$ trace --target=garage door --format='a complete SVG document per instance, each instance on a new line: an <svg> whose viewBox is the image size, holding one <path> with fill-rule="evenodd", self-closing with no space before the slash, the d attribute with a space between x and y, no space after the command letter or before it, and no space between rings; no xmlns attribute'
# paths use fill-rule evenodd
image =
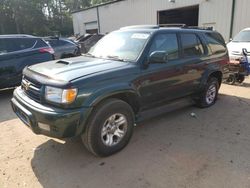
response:
<svg viewBox="0 0 250 188"><path fill-rule="evenodd" d="M197 5L195 6L193 6L176 9L166 10L162 11L158 11L158 24L177 24L175 23L181 24L185 24L189 26L198 26L199 14L199 6Z"/></svg>
<svg viewBox="0 0 250 188"><path fill-rule="evenodd" d="M94 22L89 22L85 23L85 25L86 33L93 34L98 33L98 26L97 21L92 21Z"/></svg>

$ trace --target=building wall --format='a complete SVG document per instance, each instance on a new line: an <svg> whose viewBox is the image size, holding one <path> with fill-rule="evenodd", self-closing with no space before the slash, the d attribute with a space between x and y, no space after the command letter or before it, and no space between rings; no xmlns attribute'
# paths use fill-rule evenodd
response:
<svg viewBox="0 0 250 188"><path fill-rule="evenodd" d="M85 23L88 23L93 22L98 20L97 17L97 12L96 8L92 8L94 9L90 9L76 13L72 14L73 18L73 22L74 34L85 34L86 29L85 27Z"/></svg>
<svg viewBox="0 0 250 188"><path fill-rule="evenodd" d="M234 21L233 32L233 36L234 36L240 31L245 28L250 27L250 13L249 9L250 5L250 0L236 0L235 12Z"/></svg>
<svg viewBox="0 0 250 188"><path fill-rule="evenodd" d="M195 5L199 5L199 26L214 26L216 30L220 32L226 40L229 40L231 19L232 5L232 0L175 0L175 3L171 3L167 0L125 0L110 4L104 5L98 7L99 11L100 25L100 33L105 33L110 32L124 26L132 25L145 24L157 24L157 11L172 9ZM248 23L250 27L250 21L246 18L250 16L250 10L248 13L247 9L250 5L250 0L236 0L235 22L234 27L233 33L235 34L240 30L248 25ZM76 35L78 33L83 34L85 33L84 23L88 22L97 21L97 8L94 8L75 13L73 15L74 31Z"/></svg>

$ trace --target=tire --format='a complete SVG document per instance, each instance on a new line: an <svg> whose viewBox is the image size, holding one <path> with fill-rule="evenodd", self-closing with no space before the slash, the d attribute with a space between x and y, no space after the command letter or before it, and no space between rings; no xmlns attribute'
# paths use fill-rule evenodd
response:
<svg viewBox="0 0 250 188"><path fill-rule="evenodd" d="M242 83L244 82L245 78L245 76L243 75L238 75L237 80L237 82L241 84Z"/></svg>
<svg viewBox="0 0 250 188"><path fill-rule="evenodd" d="M92 153L97 156L102 157L109 156L120 151L128 144L133 132L134 122L134 114L132 109L129 104L121 100L115 99L107 99L96 107L93 112L88 122L86 129L81 136L83 142L86 148ZM119 134L122 137L118 137Z"/></svg>
<svg viewBox="0 0 250 188"><path fill-rule="evenodd" d="M200 94L198 101L197 99L196 102L197 106L201 108L206 108L212 106L216 102L218 94L219 87L219 83L217 78L213 77L211 77L207 82L206 86Z"/></svg>
<svg viewBox="0 0 250 188"><path fill-rule="evenodd" d="M230 85L234 85L236 81L235 75L234 74L230 74L228 80L227 78L227 83Z"/></svg>

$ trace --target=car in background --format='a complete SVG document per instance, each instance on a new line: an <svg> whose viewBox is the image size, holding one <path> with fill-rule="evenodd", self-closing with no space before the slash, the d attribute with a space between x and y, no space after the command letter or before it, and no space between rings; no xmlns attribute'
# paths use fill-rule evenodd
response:
<svg viewBox="0 0 250 188"><path fill-rule="evenodd" d="M69 39L56 37L48 37L44 38L44 40L49 43L54 50L55 52L55 59L59 59L73 57L81 55L81 53L80 46L76 43L73 41Z"/></svg>
<svg viewBox="0 0 250 188"><path fill-rule="evenodd" d="M250 61L250 28L246 28L238 33L227 45L228 50L229 52L230 60L233 61L238 61L242 56L242 50L243 48L247 49L248 53L248 61Z"/></svg>
<svg viewBox="0 0 250 188"><path fill-rule="evenodd" d="M85 54L86 53L90 50L90 48L96 44L104 35L102 34L86 34L84 35L83 35L78 38L77 38L75 42L77 42L81 47L81 52Z"/></svg>
<svg viewBox="0 0 250 188"><path fill-rule="evenodd" d="M0 89L12 87L20 85L22 78L22 70L27 66L33 65L39 63L52 60L54 59L54 51L50 45L46 43L43 39L34 36L28 35L0 35Z"/></svg>

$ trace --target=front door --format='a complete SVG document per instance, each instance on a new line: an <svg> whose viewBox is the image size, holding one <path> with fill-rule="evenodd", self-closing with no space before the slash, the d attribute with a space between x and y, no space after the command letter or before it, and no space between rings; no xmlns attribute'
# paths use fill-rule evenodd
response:
<svg viewBox="0 0 250 188"><path fill-rule="evenodd" d="M139 91L141 96L141 104L144 109L151 108L155 106L161 105L162 103L166 102L171 99L179 97L183 95L180 91L180 83L182 83L182 75L184 74L182 66L182 62L180 60L180 54L178 38L176 33L161 33L156 35L153 39L152 44L149 51L148 56L153 52L158 51L165 51L168 56L168 60L164 63L160 63L156 64L156 63L149 64L147 69L142 70L141 75L139 82L140 82L140 87Z"/></svg>

